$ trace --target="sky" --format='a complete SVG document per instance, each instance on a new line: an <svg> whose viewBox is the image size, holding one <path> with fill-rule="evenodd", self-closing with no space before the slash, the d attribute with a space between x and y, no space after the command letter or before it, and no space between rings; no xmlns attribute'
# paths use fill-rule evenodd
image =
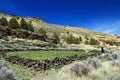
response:
<svg viewBox="0 0 120 80"><path fill-rule="evenodd" d="M42 18L45 22L52 24L66 25L73 26L81 27L96 31L103 32L107 33L120 35L120 0L0 0L0 11L7 14L14 14L18 16L33 16Z"/></svg>

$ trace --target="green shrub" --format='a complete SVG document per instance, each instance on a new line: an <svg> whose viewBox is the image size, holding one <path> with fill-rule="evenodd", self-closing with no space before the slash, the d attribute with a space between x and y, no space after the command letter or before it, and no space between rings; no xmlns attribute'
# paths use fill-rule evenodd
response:
<svg viewBox="0 0 120 80"><path fill-rule="evenodd" d="M69 44L79 44L80 43L79 38L75 38L71 33L66 39L66 42Z"/></svg>
<svg viewBox="0 0 120 80"><path fill-rule="evenodd" d="M6 18L2 17L0 20L0 25L5 26L9 25L8 24L8 22Z"/></svg>
<svg viewBox="0 0 120 80"><path fill-rule="evenodd" d="M97 45L97 40L96 40L92 38L90 40L90 45Z"/></svg>

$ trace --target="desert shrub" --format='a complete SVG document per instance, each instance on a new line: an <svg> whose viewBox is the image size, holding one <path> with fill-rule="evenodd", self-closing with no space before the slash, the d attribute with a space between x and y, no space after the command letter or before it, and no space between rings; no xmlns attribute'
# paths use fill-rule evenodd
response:
<svg viewBox="0 0 120 80"><path fill-rule="evenodd" d="M92 66L91 68L87 63L73 62L75 63L70 64L68 68L67 66L67 72L73 73L78 76L87 75L88 75L88 73L92 70Z"/></svg>
<svg viewBox="0 0 120 80"><path fill-rule="evenodd" d="M16 21L16 18L12 17L14 18L11 18L8 24L8 28L9 27L13 29L19 29L20 28L20 24L19 26L17 19Z"/></svg>
<svg viewBox="0 0 120 80"><path fill-rule="evenodd" d="M112 60L119 59L120 57L120 55L117 53L111 53L113 54L109 54L108 60Z"/></svg>
<svg viewBox="0 0 120 80"><path fill-rule="evenodd" d="M96 69L100 68L101 67L101 63L99 59L95 58L88 58L87 61L87 63L91 65Z"/></svg>
<svg viewBox="0 0 120 80"><path fill-rule="evenodd" d="M103 61L107 60L109 56L109 54L107 53L103 54L102 54L98 56L97 57L97 58Z"/></svg>
<svg viewBox="0 0 120 80"><path fill-rule="evenodd" d="M14 71L10 69L8 69L7 62L5 61L0 61L0 80L15 80Z"/></svg>
<svg viewBox="0 0 120 80"><path fill-rule="evenodd" d="M3 67L7 67L7 62L5 61L0 61L0 69Z"/></svg>
<svg viewBox="0 0 120 80"><path fill-rule="evenodd" d="M108 53L102 54L96 57L99 59L103 61L108 60L113 60L120 59L120 54L116 52L112 52L114 53Z"/></svg>
<svg viewBox="0 0 120 80"><path fill-rule="evenodd" d="M8 24L8 22L6 18L2 17L0 20L0 25L5 26L9 25Z"/></svg>

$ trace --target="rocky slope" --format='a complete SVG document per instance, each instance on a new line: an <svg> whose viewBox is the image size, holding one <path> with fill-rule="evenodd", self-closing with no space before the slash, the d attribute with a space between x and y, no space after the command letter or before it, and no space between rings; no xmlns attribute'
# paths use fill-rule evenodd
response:
<svg viewBox="0 0 120 80"><path fill-rule="evenodd" d="M19 17L18 22L20 22L21 18L24 18L27 22L32 21L32 25L34 26L35 32L39 32L38 31L41 27L45 29L47 32L48 37L50 37L54 34L53 33L57 32L55 33L59 34L59 36L62 42L63 40L64 42L64 38L68 36L69 34L73 34L74 37L78 37L81 36L83 40L84 43L86 39L85 40L86 35L89 39L92 38L93 38L99 41L103 41L107 40L111 41L115 41L119 42L120 40L120 38L117 36L112 34L108 34L100 32L93 31L89 30L79 27L67 26L61 25L49 24L43 21L42 19L34 17ZM7 15L2 13L0 13L0 18L3 17L4 17L9 21L12 17L11 15ZM17 15L16 17L18 17Z"/></svg>

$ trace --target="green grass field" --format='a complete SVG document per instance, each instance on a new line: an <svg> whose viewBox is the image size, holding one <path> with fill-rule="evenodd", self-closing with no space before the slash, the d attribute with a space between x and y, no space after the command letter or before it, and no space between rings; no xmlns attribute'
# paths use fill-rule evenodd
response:
<svg viewBox="0 0 120 80"><path fill-rule="evenodd" d="M54 59L56 57L63 57L67 56L80 55L91 54L89 53L77 51L19 51L17 52L9 52L8 55L14 56L18 56L29 59L41 60L46 59Z"/></svg>

